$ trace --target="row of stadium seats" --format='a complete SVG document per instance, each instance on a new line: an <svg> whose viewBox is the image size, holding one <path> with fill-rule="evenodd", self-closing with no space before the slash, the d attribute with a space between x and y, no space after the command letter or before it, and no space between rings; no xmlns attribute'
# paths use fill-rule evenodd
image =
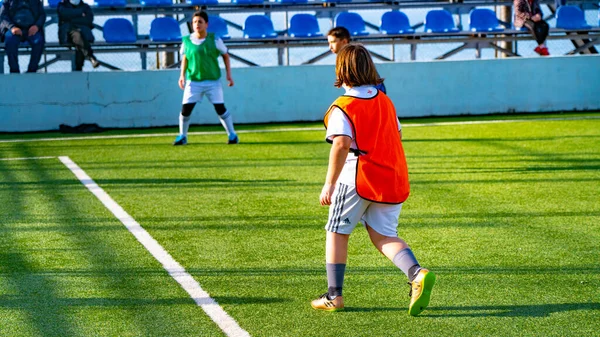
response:
<svg viewBox="0 0 600 337"><path fill-rule="evenodd" d="M469 31L474 32L501 32L508 28L503 26L496 16L493 10L485 8L474 8L469 15ZM435 9L429 11L426 15L424 23L424 32L431 33L450 33L459 31L450 12L442 9ZM556 15L556 28L572 30L593 28L586 22L584 13L578 6L559 6ZM383 14L381 19L380 32L386 34L413 34L415 31L411 26L407 15L400 11L391 11ZM368 35L365 23L361 16L357 13L343 12L336 15L335 26L344 26L350 31L353 36Z"/></svg>
<svg viewBox="0 0 600 337"><path fill-rule="evenodd" d="M266 0L231 0L231 4L248 5L255 5L273 2L289 4L305 4L309 2L309 0L276 0L272 1ZM93 5L100 7L125 7L127 4L127 0L95 0ZM172 0L139 0L140 5L145 6L170 6L174 4ZM219 4L219 0L186 0L186 3L196 6L207 5L215 5ZM319 0L315 2L341 3L349 3L353 0ZM48 0L49 7L53 8L57 7L58 3L63 0ZM381 2L384 0L366 0L370 2Z"/></svg>
<svg viewBox="0 0 600 337"><path fill-rule="evenodd" d="M132 24L129 20L122 18L113 18L106 21L103 28L105 41L111 43L129 43L136 42L136 33ZM152 20L149 37L153 42L173 42L180 41L182 35L178 21L170 17L160 17ZM271 19L265 15L249 15L245 21L243 29L244 37L250 39L273 38L278 35L273 26ZM476 32L501 32L505 30L491 9L483 8L476 9L470 11L469 31ZM292 16L287 34L292 37L317 37L322 35L316 16L309 14L300 13ZM412 34L416 31L411 27L407 15L400 11L391 11L383 14L381 19L380 32L387 35L406 34ZM424 24L424 31L430 33L450 33L459 31L450 12L436 9L427 13ZM561 6L557 12L556 28L573 30L580 29L589 29L592 27L587 24L582 10L576 6ZM352 36L362 36L369 35L364 21L359 14L351 12L339 12L335 18L335 26L342 26L348 29ZM230 39L227 24L221 17L210 15L208 31L223 39Z"/></svg>

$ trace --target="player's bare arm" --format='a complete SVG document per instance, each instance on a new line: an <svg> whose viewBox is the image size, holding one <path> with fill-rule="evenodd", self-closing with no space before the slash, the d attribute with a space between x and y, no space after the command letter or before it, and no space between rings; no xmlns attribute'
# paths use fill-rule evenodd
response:
<svg viewBox="0 0 600 337"><path fill-rule="evenodd" d="M224 53L226 54L222 54L222 56L224 63L226 71L226 78L228 82L228 86L230 87L234 86L234 82L232 78L231 74L230 57L228 53Z"/></svg>
<svg viewBox="0 0 600 337"><path fill-rule="evenodd" d="M333 143L330 152L328 169L325 183L320 196L320 204L324 206L331 204L331 198L335 188L335 185L345 163L351 144L351 138L347 136L335 136L333 139Z"/></svg>
<svg viewBox="0 0 600 337"><path fill-rule="evenodd" d="M186 81L186 74L188 63L187 59L185 55L183 55L181 63L181 68L180 77L178 81L179 87L183 90L184 90Z"/></svg>

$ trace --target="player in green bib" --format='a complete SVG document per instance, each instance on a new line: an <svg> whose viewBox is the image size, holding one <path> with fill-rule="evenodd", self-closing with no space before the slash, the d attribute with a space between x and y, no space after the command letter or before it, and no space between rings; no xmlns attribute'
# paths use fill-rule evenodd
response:
<svg viewBox="0 0 600 337"><path fill-rule="evenodd" d="M205 94L214 107L220 120L228 135L228 144L239 144L239 139L234 129L231 113L225 107L224 103L222 86L220 81L221 73L218 60L219 55L223 58L226 72L226 78L230 87L234 85L231 73L230 60L227 49L222 40L213 34L207 32L208 22L208 16L206 12L194 12L192 24L195 33L182 38L181 52L182 58L180 78L178 82L179 86L184 92L179 120L180 132L173 145L186 145L191 113L197 102L201 102Z"/></svg>

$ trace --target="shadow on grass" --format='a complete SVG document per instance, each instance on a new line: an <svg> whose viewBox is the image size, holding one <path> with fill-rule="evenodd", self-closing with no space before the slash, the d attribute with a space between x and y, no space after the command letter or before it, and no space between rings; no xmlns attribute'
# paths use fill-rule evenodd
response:
<svg viewBox="0 0 600 337"><path fill-rule="evenodd" d="M56 308L61 307L116 307L125 308L129 307L150 306L191 305L195 304L193 299L189 297L179 298L76 298L55 298L43 297L37 298L34 302L29 296L20 296L4 295L0 297L0 308L25 308L35 306L39 311L39 307L52 307ZM215 301L220 304L233 304L237 305L250 304L263 304L283 302L287 300L280 298L258 297L215 297Z"/></svg>
<svg viewBox="0 0 600 337"><path fill-rule="evenodd" d="M435 317L547 317L554 313L579 310L583 310L587 311L594 310L600 310L600 303L564 303L562 304L547 304L525 305L503 305L450 307L431 307L427 309L424 316Z"/></svg>
<svg viewBox="0 0 600 337"><path fill-rule="evenodd" d="M562 304L514 305L516 306L505 305L475 306L458 307L429 307L418 317L433 318L464 317L547 317L554 313L578 310L600 310L600 303L566 303ZM385 307L381 308L369 307L346 307L343 312L403 312L409 309L406 307Z"/></svg>

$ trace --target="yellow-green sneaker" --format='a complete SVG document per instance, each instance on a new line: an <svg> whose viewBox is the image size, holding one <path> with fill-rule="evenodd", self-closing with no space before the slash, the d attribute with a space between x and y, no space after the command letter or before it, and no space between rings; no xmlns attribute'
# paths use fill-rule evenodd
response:
<svg viewBox="0 0 600 337"><path fill-rule="evenodd" d="M328 294L326 293L322 295L317 299L311 301L311 305L314 309L318 310L331 311L336 311L343 310L344 306L343 297L341 296L337 296L333 299L329 299Z"/></svg>
<svg viewBox="0 0 600 337"><path fill-rule="evenodd" d="M411 299L408 312L412 316L416 316L420 314L428 305L430 301L431 292L433 287L435 283L436 277L433 273L426 269L421 269L415 279L408 284L411 285L411 289L409 295Z"/></svg>

